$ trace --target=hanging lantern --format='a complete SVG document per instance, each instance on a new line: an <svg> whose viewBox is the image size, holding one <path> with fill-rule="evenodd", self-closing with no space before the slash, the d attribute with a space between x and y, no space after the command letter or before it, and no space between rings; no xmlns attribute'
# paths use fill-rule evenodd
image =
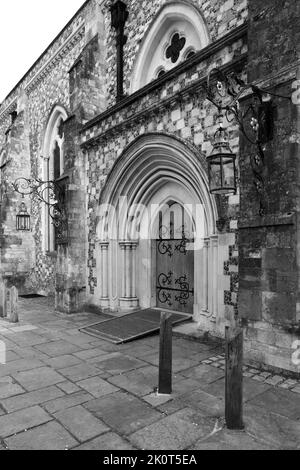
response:
<svg viewBox="0 0 300 470"><path fill-rule="evenodd" d="M215 134L215 139L211 155L207 157L209 180L210 194L236 194L236 155L231 151L227 133L221 124Z"/></svg>
<svg viewBox="0 0 300 470"><path fill-rule="evenodd" d="M30 216L27 210L27 208L24 202L22 202L20 206L19 211L16 217L16 227L17 231L30 231Z"/></svg>

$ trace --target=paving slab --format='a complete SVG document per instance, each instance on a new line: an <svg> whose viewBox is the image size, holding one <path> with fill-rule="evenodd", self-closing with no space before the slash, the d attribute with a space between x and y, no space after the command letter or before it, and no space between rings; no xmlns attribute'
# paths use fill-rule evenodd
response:
<svg viewBox="0 0 300 470"><path fill-rule="evenodd" d="M21 347L32 346L41 345L47 342L48 340L39 335L34 332L25 331L27 332L14 333L10 335L9 339L19 346Z"/></svg>
<svg viewBox="0 0 300 470"><path fill-rule="evenodd" d="M135 450L135 448L127 441L115 433L109 432L98 437L92 440L77 447L73 450L95 450L93 451L108 450L112 451L115 450Z"/></svg>
<svg viewBox="0 0 300 470"><path fill-rule="evenodd" d="M60 340L59 341L47 342L47 343L40 346L36 346L36 349L48 355L49 356L54 357L71 354L75 352L81 351L79 347L66 341Z"/></svg>
<svg viewBox="0 0 300 470"><path fill-rule="evenodd" d="M100 397L114 393L120 390L119 388L96 376L82 381L78 382L77 383L78 386L84 389L96 398L100 398Z"/></svg>
<svg viewBox="0 0 300 470"><path fill-rule="evenodd" d="M295 421L269 411L265 411L259 406L255 406L247 403L244 408L244 421L247 432L261 441L282 450L295 449L300 449L300 421Z"/></svg>
<svg viewBox="0 0 300 470"><path fill-rule="evenodd" d="M70 381L67 381L57 384L57 387L67 394L72 394L81 390L78 386Z"/></svg>
<svg viewBox="0 0 300 470"><path fill-rule="evenodd" d="M49 413L53 414L59 411L67 409L90 401L94 399L94 397L88 393L83 391L79 391L81 392L76 392L72 394L61 397L54 400L49 401L43 405L44 409L48 411Z"/></svg>
<svg viewBox="0 0 300 470"><path fill-rule="evenodd" d="M209 384L221 378L225 377L225 372L217 368L205 364L201 364L186 370L182 371L181 374L182 375L186 377L196 379L202 384Z"/></svg>
<svg viewBox="0 0 300 470"><path fill-rule="evenodd" d="M153 353L153 347L147 344L145 344L143 340L140 340L132 343L126 343L122 345L121 346L121 351L132 356L139 358L144 355Z"/></svg>
<svg viewBox="0 0 300 470"><path fill-rule="evenodd" d="M184 378L184 379L177 381L175 381L172 385L172 393L175 397L176 396L182 395L192 391L195 390L199 389L199 382L196 380L189 378Z"/></svg>
<svg viewBox="0 0 300 470"><path fill-rule="evenodd" d="M8 413L9 413L29 407L36 405L38 405L65 395L64 392L55 386L51 386L43 389L32 392L26 393L13 397L1 400L1 404Z"/></svg>
<svg viewBox="0 0 300 470"><path fill-rule="evenodd" d="M216 354L215 350L219 350L223 348L221 348L215 344L205 343L192 340L190 340L187 338L175 337L173 340L173 344L178 347L180 347L194 353L200 353L204 351L211 351L211 355L212 355Z"/></svg>
<svg viewBox="0 0 300 470"><path fill-rule="evenodd" d="M218 418L225 416L225 401L223 397L216 397L208 393L201 390L195 390L180 396L174 396L172 401L161 406L158 406L160 410L169 414L184 408L187 406L192 409L199 410L206 415L211 417Z"/></svg>
<svg viewBox="0 0 300 470"><path fill-rule="evenodd" d="M158 384L158 368L153 366L146 366L130 372L128 372L122 375L115 376L108 378L109 382L134 394L140 396L147 395L154 391L153 390L157 388Z"/></svg>
<svg viewBox="0 0 300 470"><path fill-rule="evenodd" d="M0 417L0 437L4 438L24 431L49 421L52 419L42 408L38 406L34 406L26 409L5 415Z"/></svg>
<svg viewBox="0 0 300 470"><path fill-rule="evenodd" d="M92 412L106 423L112 428L123 435L127 435L135 431L140 428L160 419L162 415L144 402L137 398L124 392L117 392L117 393L96 399L85 404L85 407Z"/></svg>
<svg viewBox="0 0 300 470"><path fill-rule="evenodd" d="M142 361L135 358L116 353L114 357L106 358L104 357L97 362L94 363L94 365L100 368L109 372L110 374L115 375L119 374L135 369L145 366L145 362Z"/></svg>
<svg viewBox="0 0 300 470"><path fill-rule="evenodd" d="M90 348L90 343L92 343L94 338L89 335L83 333L77 332L77 334L73 335L64 335L63 337L67 342L76 346L88 348Z"/></svg>
<svg viewBox="0 0 300 470"><path fill-rule="evenodd" d="M10 350L6 352L5 357L6 363L12 362L20 359L20 356L15 352Z"/></svg>
<svg viewBox="0 0 300 470"><path fill-rule="evenodd" d="M75 357L72 355L61 355L63 356L59 356L52 358L51 358L44 360L45 363L52 368L57 370L62 369L76 365L81 364L82 364L82 362L79 358Z"/></svg>
<svg viewBox="0 0 300 470"><path fill-rule="evenodd" d="M74 407L67 410L63 410L55 414L55 418L76 437L79 441L83 442L93 438L110 430L107 426L94 416L86 409L79 405Z"/></svg>
<svg viewBox="0 0 300 470"><path fill-rule="evenodd" d="M14 374L13 375L17 382L21 384L27 391L31 391L36 390L50 386L65 381L65 378L49 367L42 367L37 369L21 372Z"/></svg>
<svg viewBox="0 0 300 470"><path fill-rule="evenodd" d="M247 401L271 388L271 386L267 384L257 382L249 378L244 378L243 382L244 384L243 392L244 396L244 401ZM225 394L225 379L220 379L209 384L205 384L199 383L199 388L219 398L223 398Z"/></svg>
<svg viewBox="0 0 300 470"><path fill-rule="evenodd" d="M129 436L129 440L135 446L141 449L162 450L181 450L186 448L202 437L209 435L213 430L215 425L215 421L208 418L200 413L195 413L195 411L188 408L185 408L138 431Z"/></svg>
<svg viewBox="0 0 300 470"><path fill-rule="evenodd" d="M158 407L161 405L173 400L173 399L172 395L161 395L156 392L155 392L143 397L143 400L150 404L150 405L154 407Z"/></svg>
<svg viewBox="0 0 300 470"><path fill-rule="evenodd" d="M63 426L56 422L50 422L36 428L9 438L6 441L9 450L62 450L71 449L79 444L78 443Z"/></svg>
<svg viewBox="0 0 300 470"><path fill-rule="evenodd" d="M296 420L300 418L300 396L294 395L290 392L281 389L271 388L265 392L251 399L249 403L257 406L261 406L265 410L273 411L283 416Z"/></svg>
<svg viewBox="0 0 300 470"><path fill-rule="evenodd" d="M221 431L216 433L212 436L208 438L201 439L194 444L190 449L193 450L259 450L274 450L274 447L267 444L259 441L254 438L243 431L231 431L224 429Z"/></svg>
<svg viewBox="0 0 300 470"><path fill-rule="evenodd" d="M86 360L108 354L107 353L107 352L98 348L92 348L94 349L89 349L74 353L73 355L77 357L82 360Z"/></svg>
<svg viewBox="0 0 300 470"><path fill-rule="evenodd" d="M83 363L81 364L59 370L60 374L61 374L66 378L74 382L80 381L85 379L91 377L98 375L100 372L100 370L94 366L89 364Z"/></svg>
<svg viewBox="0 0 300 470"><path fill-rule="evenodd" d="M0 377L14 373L25 371L33 370L44 366L44 363L37 359L32 359L28 358L30 359L21 359L14 361L8 363L8 364L4 365L0 365Z"/></svg>
<svg viewBox="0 0 300 470"><path fill-rule="evenodd" d="M25 392L25 390L13 381L12 377L4 377L0 378L0 399L2 403L3 399L17 395L18 395Z"/></svg>

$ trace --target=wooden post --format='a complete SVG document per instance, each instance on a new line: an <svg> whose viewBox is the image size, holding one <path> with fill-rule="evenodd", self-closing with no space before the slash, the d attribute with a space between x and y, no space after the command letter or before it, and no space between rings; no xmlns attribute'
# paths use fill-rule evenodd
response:
<svg viewBox="0 0 300 470"><path fill-rule="evenodd" d="M10 312L9 321L12 323L17 323L19 322L18 315L18 291L16 287L12 287L10 290Z"/></svg>
<svg viewBox="0 0 300 470"><path fill-rule="evenodd" d="M171 321L172 314L162 312L161 316L160 333L160 344L159 367L159 381L158 394L166 394L168 395L172 393L172 319Z"/></svg>
<svg viewBox="0 0 300 470"><path fill-rule="evenodd" d="M240 430L244 428L243 419L243 330L240 328L232 328L226 327L225 337L226 339L226 364L225 389L226 387L225 396L225 415L227 427L229 429L236 430Z"/></svg>

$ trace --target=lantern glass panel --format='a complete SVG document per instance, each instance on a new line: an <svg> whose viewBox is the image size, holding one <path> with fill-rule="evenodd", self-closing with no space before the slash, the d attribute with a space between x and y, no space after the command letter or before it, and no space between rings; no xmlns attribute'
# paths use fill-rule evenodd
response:
<svg viewBox="0 0 300 470"><path fill-rule="evenodd" d="M227 194L236 192L235 171L235 155L221 154L217 154L208 158L209 170L210 192L218 194Z"/></svg>
<svg viewBox="0 0 300 470"><path fill-rule="evenodd" d="M226 188L230 189L234 188L235 190L235 163L233 158L223 157L222 160L223 181L223 186L226 191Z"/></svg>
<svg viewBox="0 0 300 470"><path fill-rule="evenodd" d="M215 191L219 189L222 185L222 177L221 164L220 159L215 159L210 161L210 190L214 192Z"/></svg>

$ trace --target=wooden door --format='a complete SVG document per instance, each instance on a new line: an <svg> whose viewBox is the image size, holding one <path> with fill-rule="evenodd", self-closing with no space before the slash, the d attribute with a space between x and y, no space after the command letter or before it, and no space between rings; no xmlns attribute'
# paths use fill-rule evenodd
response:
<svg viewBox="0 0 300 470"><path fill-rule="evenodd" d="M159 237L156 241L156 285L157 307L162 309L173 310L186 313L193 313L194 297L194 251L190 247L193 242L191 224L184 212L183 207L178 204L174 203L169 205L169 210L159 213Z"/></svg>

